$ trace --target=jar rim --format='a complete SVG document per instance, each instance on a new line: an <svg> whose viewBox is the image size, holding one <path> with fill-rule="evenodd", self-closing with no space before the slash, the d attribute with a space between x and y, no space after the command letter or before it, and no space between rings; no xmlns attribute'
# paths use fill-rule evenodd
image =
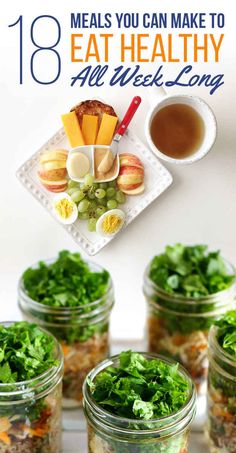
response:
<svg viewBox="0 0 236 453"><path fill-rule="evenodd" d="M152 300L148 301L148 303L151 308L154 312L163 312L166 314L172 315L176 316L180 318L183 317L192 319L193 318L200 318L198 319L206 318L210 318L218 316L225 313L225 306L217 307L215 310L202 312L201 311L197 312L193 312L181 311L174 310L163 306Z"/></svg>
<svg viewBox="0 0 236 453"><path fill-rule="evenodd" d="M223 361L235 369L236 372L236 357L234 357L230 354L224 349L223 349L218 340L218 336L219 328L217 325L212 325L209 332L209 346L219 355L222 360Z"/></svg>
<svg viewBox="0 0 236 453"><path fill-rule="evenodd" d="M89 304L72 307L56 307L47 305L37 301L31 298L27 293L24 287L23 278L23 273L18 282L18 293L19 295L23 294L24 298L31 307L36 309L40 312L50 314L60 314L71 315L80 314L81 318L83 318L83 313L81 316L80 312L83 311L84 307L89 308L96 308L96 306L100 304L104 297L108 296L113 290L113 281L109 272L107 271L109 274L108 286L105 293L98 299L88 303ZM106 271L106 269L94 262L90 260L83 260L90 266L94 266L101 271L99 272ZM43 260L47 264L51 264L56 261L57 257ZM32 268L38 268L40 261L30 266ZM111 304L112 309L113 304ZM94 313L94 311L91 312Z"/></svg>
<svg viewBox="0 0 236 453"><path fill-rule="evenodd" d="M115 355L110 358L105 360L99 364L89 372L83 384L83 389L84 403L87 403L93 413L96 412L99 416L100 424L104 421L106 416L113 428L116 428L125 432L132 432L136 434L140 432L143 434L148 433L148 434L166 429L176 425L194 410L196 399L196 391L195 386L189 374L182 365L178 364L178 369L187 380L189 384L189 397L185 404L181 408L181 409L169 415L155 419L146 420L132 419L119 416L113 414L100 406L93 398L88 385L88 380L93 381L100 372L104 370L109 366L111 366L118 362L119 358L119 355ZM178 363L172 359L167 358L159 354L156 354L144 352L139 352L146 358L161 360L170 365ZM139 428L139 429L124 428L124 423L133 424L140 426L144 424L153 425L153 427L147 430ZM154 426L162 423L166 423L163 428Z"/></svg>
<svg viewBox="0 0 236 453"><path fill-rule="evenodd" d="M38 328L52 338L54 343L55 353L55 359L58 360L58 364L50 368L34 378L22 381L18 381L14 383L0 383L0 397L18 396L27 394L31 391L39 390L43 386L47 385L56 378L56 376L61 374L63 370L63 366L64 362L62 349L59 343L54 336L48 331L40 326L37 325ZM8 326L20 321L4 321L0 323L0 325ZM9 390L14 386L15 390Z"/></svg>
<svg viewBox="0 0 236 453"><path fill-rule="evenodd" d="M227 260L224 257L223 260L227 267L231 270L232 274L230 272L229 275L235 276L229 287L221 291L216 292L208 295L199 297L197 298L184 296L180 294L176 293L171 294L164 289L157 285L149 276L150 272L151 262L146 266L144 273L144 284L147 283L163 295L163 298L171 300L172 302L179 301L187 305L196 304L196 303L201 304L208 304L212 300L216 298L220 299L224 296L226 296L228 291L233 288L236 288L236 268Z"/></svg>

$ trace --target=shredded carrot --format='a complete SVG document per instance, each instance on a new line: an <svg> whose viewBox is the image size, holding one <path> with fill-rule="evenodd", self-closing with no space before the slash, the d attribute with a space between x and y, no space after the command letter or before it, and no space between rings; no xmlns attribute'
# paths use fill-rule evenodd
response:
<svg viewBox="0 0 236 453"><path fill-rule="evenodd" d="M9 436L6 432L0 432L0 440L6 444L6 445L10 445L11 444L11 440Z"/></svg>
<svg viewBox="0 0 236 453"><path fill-rule="evenodd" d="M25 432L29 434L30 437L43 437L48 431L49 430L48 427L43 428L37 427L39 428L30 428L30 427L26 425L22 425L24 426L22 427Z"/></svg>
<svg viewBox="0 0 236 453"><path fill-rule="evenodd" d="M32 436L33 438L33 436L38 437L43 437L48 431L48 429L46 428L44 429L40 428L36 428L34 429L30 429L30 433Z"/></svg>
<svg viewBox="0 0 236 453"><path fill-rule="evenodd" d="M70 347L64 343L61 343L61 345L64 356L68 355L69 351L70 351Z"/></svg>
<svg viewBox="0 0 236 453"><path fill-rule="evenodd" d="M200 345L199 345L198 349L203 351L208 348L206 346L205 344L204 344Z"/></svg>
<svg viewBox="0 0 236 453"><path fill-rule="evenodd" d="M227 400L220 390L219 389L217 390L212 390L210 394L211 399L216 403L226 403L227 401Z"/></svg>
<svg viewBox="0 0 236 453"><path fill-rule="evenodd" d="M11 427L11 423L7 417L1 417L0 420L0 432L7 432L10 428Z"/></svg>
<svg viewBox="0 0 236 453"><path fill-rule="evenodd" d="M226 408L222 409L219 405L215 405L214 407L213 405L213 409L212 411L215 416L219 416L224 418L229 421L233 420L234 416L234 415L226 410Z"/></svg>
<svg viewBox="0 0 236 453"><path fill-rule="evenodd" d="M172 341L174 345L179 346L185 343L186 341L186 337L181 335L177 335L179 334L175 335L174 334Z"/></svg>

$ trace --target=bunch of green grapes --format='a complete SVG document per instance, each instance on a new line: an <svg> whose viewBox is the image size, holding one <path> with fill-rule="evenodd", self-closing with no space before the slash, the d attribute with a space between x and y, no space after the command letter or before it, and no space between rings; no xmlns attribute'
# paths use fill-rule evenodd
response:
<svg viewBox="0 0 236 453"><path fill-rule="evenodd" d="M87 174L84 179L83 184L69 179L67 193L71 196L72 200L78 205L78 218L82 220L88 220L88 231L96 231L96 223L99 217L109 210L117 208L119 204L124 204L126 200L125 194L117 188L116 181L113 181L105 183L94 183L93 175Z"/></svg>

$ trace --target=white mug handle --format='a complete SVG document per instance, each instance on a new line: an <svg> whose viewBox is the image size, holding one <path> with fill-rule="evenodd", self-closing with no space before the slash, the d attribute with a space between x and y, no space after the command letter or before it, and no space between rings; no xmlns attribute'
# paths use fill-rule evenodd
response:
<svg viewBox="0 0 236 453"><path fill-rule="evenodd" d="M162 86L160 87L154 86L151 86L147 87L147 92L149 104L154 107L159 101L167 95L166 91L165 90Z"/></svg>

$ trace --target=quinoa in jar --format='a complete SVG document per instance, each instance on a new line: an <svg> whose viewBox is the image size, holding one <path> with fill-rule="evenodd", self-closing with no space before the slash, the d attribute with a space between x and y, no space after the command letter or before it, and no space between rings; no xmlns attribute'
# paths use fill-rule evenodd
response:
<svg viewBox="0 0 236 453"><path fill-rule="evenodd" d="M109 353L109 324L110 314L114 301L114 293L112 280L108 272L95 263L84 261L78 253L71 253L67 251L61 251L57 259L41 262L25 271L19 282L18 295L19 306L25 318L38 323L54 334L60 343L64 354L63 403L63 407L67 408L77 407L82 402L82 385L86 375L98 363L106 358Z"/></svg>

